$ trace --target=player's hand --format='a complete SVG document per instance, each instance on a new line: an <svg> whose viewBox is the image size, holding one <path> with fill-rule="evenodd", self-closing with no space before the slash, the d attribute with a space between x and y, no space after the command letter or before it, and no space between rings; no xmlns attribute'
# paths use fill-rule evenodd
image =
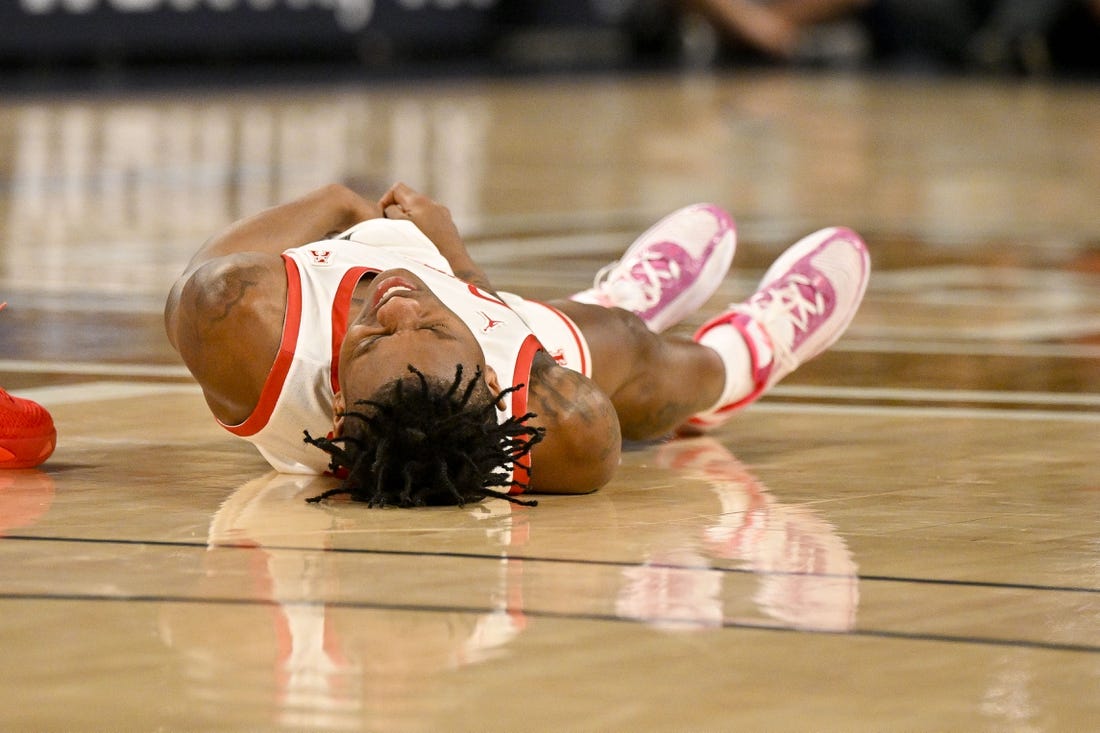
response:
<svg viewBox="0 0 1100 733"><path fill-rule="evenodd" d="M490 293L495 292L484 271L473 262L469 255L448 209L422 194L399 182L393 185L387 193L380 199L379 204L386 218L411 220L433 244L450 265L456 277L473 284Z"/></svg>
<svg viewBox="0 0 1100 733"><path fill-rule="evenodd" d="M361 222L384 217L382 209L377 202L367 199L356 192L348 184L334 184L322 190L325 198L321 202L325 206L318 206L316 211L332 211L324 218L328 226L322 239L333 239L352 226Z"/></svg>
<svg viewBox="0 0 1100 733"><path fill-rule="evenodd" d="M386 218L411 220L423 234L436 245L437 249L449 260L452 254L465 253L465 247L449 210L429 197L414 190L403 183L398 182L392 186L380 200L378 204Z"/></svg>

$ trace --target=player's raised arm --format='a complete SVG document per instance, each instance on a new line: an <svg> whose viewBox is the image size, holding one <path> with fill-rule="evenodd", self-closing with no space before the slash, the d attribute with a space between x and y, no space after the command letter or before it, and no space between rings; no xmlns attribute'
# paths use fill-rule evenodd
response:
<svg viewBox="0 0 1100 733"><path fill-rule="evenodd" d="M275 206L235 222L204 244L188 264L188 272L206 261L229 254L248 252L279 254L288 249L324 239L368 219L383 217L378 205L340 184L329 184L290 202Z"/></svg>
<svg viewBox="0 0 1100 733"><path fill-rule="evenodd" d="M338 233L361 221L383 216L379 206L340 184L329 184L308 193L297 199L265 210L237 221L208 240L193 257L170 291L165 308L166 326L170 340L177 346L178 312L183 291L197 271L205 265L221 263L224 267L206 270L208 281L212 280L211 275L235 272L233 265L246 265L250 268L261 262L264 255L276 257L287 249L321 240ZM211 290L208 283L202 290ZM212 278L220 282L224 277Z"/></svg>

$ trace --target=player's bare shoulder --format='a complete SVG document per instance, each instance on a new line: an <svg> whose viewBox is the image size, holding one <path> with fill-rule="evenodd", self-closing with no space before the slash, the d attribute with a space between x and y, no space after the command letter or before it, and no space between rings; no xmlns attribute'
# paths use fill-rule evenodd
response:
<svg viewBox="0 0 1100 733"><path fill-rule="evenodd" d="M255 323L256 316L276 316L280 325L286 297L286 279L282 257L254 252L241 252L211 259L183 274L171 290L166 307L166 325L169 338L178 349L182 349L189 338L205 338L209 333Z"/></svg>
<svg viewBox="0 0 1100 733"><path fill-rule="evenodd" d="M201 386L217 416L222 419L233 419L257 400L264 381L278 351L286 305L287 284L284 263L279 255L251 252L240 252L210 259L184 274L172 289L165 310L166 328L169 339ZM219 403L228 406L219 410Z"/></svg>

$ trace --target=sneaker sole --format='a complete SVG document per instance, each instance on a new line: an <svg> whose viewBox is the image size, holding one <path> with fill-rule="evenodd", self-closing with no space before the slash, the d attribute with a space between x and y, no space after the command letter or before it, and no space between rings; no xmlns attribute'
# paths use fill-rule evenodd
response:
<svg viewBox="0 0 1100 733"><path fill-rule="evenodd" d="M56 429L47 434L21 438L6 438L0 439L0 469L7 469L30 468L40 465L51 456L56 445Z"/></svg>

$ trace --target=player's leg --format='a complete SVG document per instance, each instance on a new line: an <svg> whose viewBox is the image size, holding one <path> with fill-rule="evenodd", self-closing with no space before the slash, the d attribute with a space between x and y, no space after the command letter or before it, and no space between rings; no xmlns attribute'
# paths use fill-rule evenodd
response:
<svg viewBox="0 0 1100 733"><path fill-rule="evenodd" d="M643 321L628 311L568 301L552 301L551 305L565 313L581 330L589 348L591 363L591 378L610 399L617 413L624 438L635 440L654 438L670 433L690 417L715 405L722 392L725 369L718 353L684 336L652 333Z"/></svg>
<svg viewBox="0 0 1100 733"><path fill-rule="evenodd" d="M624 437L634 439L656 438L687 423L696 431L721 424L799 366L831 346L846 329L862 300L869 274L869 257L864 243L853 231L831 227L802 239L782 254L766 273L756 293L743 303L736 304L708 321L691 339L651 333L640 319L621 309L596 307L569 301L551 303L571 318L583 332L591 353L593 379L609 396L618 414Z"/></svg>

